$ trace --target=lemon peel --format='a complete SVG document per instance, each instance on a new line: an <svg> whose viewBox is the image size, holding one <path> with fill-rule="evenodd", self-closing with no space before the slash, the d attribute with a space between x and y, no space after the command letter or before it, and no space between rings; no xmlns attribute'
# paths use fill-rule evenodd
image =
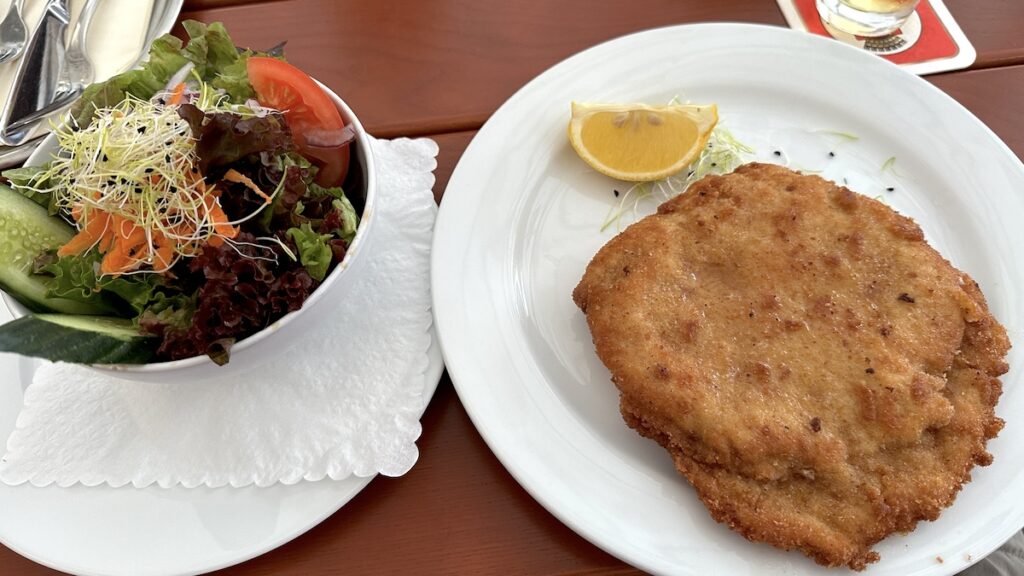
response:
<svg viewBox="0 0 1024 576"><path fill-rule="evenodd" d="M717 107L713 105L676 105L654 106L643 104L593 104L573 102L568 130L569 141L576 152L585 162L598 172L623 181L642 182L661 180L684 170L699 157L718 121Z"/></svg>

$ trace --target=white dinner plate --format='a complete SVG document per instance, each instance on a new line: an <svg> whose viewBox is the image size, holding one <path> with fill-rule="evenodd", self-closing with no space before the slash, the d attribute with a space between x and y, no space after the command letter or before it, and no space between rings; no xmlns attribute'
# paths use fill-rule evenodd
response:
<svg viewBox="0 0 1024 576"><path fill-rule="evenodd" d="M630 431L619 416L616 391L594 351L589 329L570 297L589 260L616 232L599 230L623 185L594 172L579 160L565 138L570 101L667 103L675 97L697 103L717 103L723 126L757 150L754 158L822 172L917 219L933 246L980 282L992 310L1018 344L1011 353L998 412L1008 423L989 447L995 464L974 470L974 478L936 522L922 522L912 534L891 536L875 547L882 557L866 574L912 576L953 574L995 549L1024 525L1024 395L1019 388L1024 321L1017 291L1024 283L1024 166L992 132L964 108L930 84L878 58L832 41L784 29L738 24L702 24L652 30L617 39L582 52L539 75L505 103L481 129L461 159L446 190L437 223L432 258L432 280L437 326L448 369L462 401L484 439L513 476L548 510L581 535L625 561L651 572L686 574L834 574L800 555L749 542L713 520L662 448ZM640 203L638 215L652 212L656 202Z"/></svg>
<svg viewBox="0 0 1024 576"><path fill-rule="evenodd" d="M27 483L14 487L0 483L0 542L33 561L68 573L137 576L166 576L202 573L236 564L265 553L293 539L320 523L357 495L374 477L353 477L343 480L304 481L291 485L276 484L269 487L163 488L155 485L145 488L74 485L65 489L55 485L39 488ZM29 385L37 361L10 354L0 354L0 439L9 437L22 403L23 390ZM424 408L430 402L444 368L436 337L432 334L423 394ZM5 307L0 303L0 325L13 319Z"/></svg>

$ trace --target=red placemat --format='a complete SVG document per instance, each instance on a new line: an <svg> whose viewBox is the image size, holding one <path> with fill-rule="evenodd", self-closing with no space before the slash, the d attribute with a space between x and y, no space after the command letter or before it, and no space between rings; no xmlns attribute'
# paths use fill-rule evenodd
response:
<svg viewBox="0 0 1024 576"><path fill-rule="evenodd" d="M876 54L904 67L917 74L927 74L964 68L972 64L976 56L974 49L941 0L923 0L901 28L889 35L881 37L863 37L841 32L824 24L818 13L815 0L777 0L790 27L831 38Z"/></svg>

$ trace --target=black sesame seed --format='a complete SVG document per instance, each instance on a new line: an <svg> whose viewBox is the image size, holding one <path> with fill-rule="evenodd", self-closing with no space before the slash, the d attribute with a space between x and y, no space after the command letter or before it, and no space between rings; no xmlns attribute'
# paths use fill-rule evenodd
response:
<svg viewBox="0 0 1024 576"><path fill-rule="evenodd" d="M146 126L140 126L137 128L137 132L140 134L144 134L146 131Z"/></svg>
<svg viewBox="0 0 1024 576"><path fill-rule="evenodd" d="M171 161L170 155L165 155L164 160L165 158L165 162L170 163Z"/></svg>
<svg viewBox="0 0 1024 576"><path fill-rule="evenodd" d="M620 192L617 190L613 190L614 195L615 197L619 197L620 196Z"/></svg>
<svg viewBox="0 0 1024 576"><path fill-rule="evenodd" d="M777 150L776 150L772 153L777 157L781 157L782 155L781 151Z"/></svg>
<svg viewBox="0 0 1024 576"><path fill-rule="evenodd" d="M892 192L896 189L893 187L887 187L886 190L888 192Z"/></svg>
<svg viewBox="0 0 1024 576"><path fill-rule="evenodd" d="M875 370L874 369L869 367L865 371L865 373L870 374L874 374L875 372Z"/></svg>
<svg viewBox="0 0 1024 576"><path fill-rule="evenodd" d="M832 158L834 158L836 156L834 152L832 151L829 152L829 157Z"/></svg>
<svg viewBox="0 0 1024 576"><path fill-rule="evenodd" d="M153 172L154 171L153 168L147 168L143 171L147 174L149 174Z"/></svg>
<svg viewBox="0 0 1024 576"><path fill-rule="evenodd" d="M716 167L717 165L718 164L713 162L711 165L711 167Z"/></svg>
<svg viewBox="0 0 1024 576"><path fill-rule="evenodd" d="M108 162L108 156L104 153L102 157L102 161L106 162L107 160Z"/></svg>

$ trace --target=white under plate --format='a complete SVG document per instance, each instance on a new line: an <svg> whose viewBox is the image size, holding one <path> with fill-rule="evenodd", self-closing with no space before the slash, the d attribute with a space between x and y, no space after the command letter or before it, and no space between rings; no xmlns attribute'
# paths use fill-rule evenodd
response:
<svg viewBox="0 0 1024 576"><path fill-rule="evenodd" d="M553 514L584 537L631 564L657 573L752 575L835 574L798 554L747 541L712 519L662 448L630 431L619 416L616 391L595 353L585 320L570 298L591 257L616 231L599 231L623 184L595 173L579 160L566 140L570 101L667 103L674 97L698 103L717 103L724 127L757 149L755 158L813 170L885 202L919 221L933 245L980 283L993 311L1016 342L998 411L1008 424L990 445L995 464L974 470L974 478L936 522L924 522L910 535L889 537L876 547L883 559L867 569L872 576L951 575L992 551L1024 525L1024 396L1020 387L1024 319L1017 290L1024 285L1024 167L1003 143L968 111L928 83L880 59L836 42L779 28L732 24L704 24L653 30L613 40L564 61L536 78L505 103L480 131L463 156L448 185L436 225L432 279L436 320L448 368L462 401L487 443L516 479ZM640 216L653 211L656 201L639 204ZM856 134L856 142L836 132Z"/></svg>
<svg viewBox="0 0 1024 576"><path fill-rule="evenodd" d="M53 485L41 489L27 483L14 487L0 483L0 542L29 559L68 573L139 576L195 574L215 570L253 558L292 540L326 519L358 494L374 477L353 477L340 481L327 480L266 487L162 488L155 485L144 488L75 485L66 489ZM9 437L22 403L22 392L29 384L37 362L10 354L0 354L0 439ZM432 397L444 368L436 337L432 334L423 395L424 409ZM13 319L0 303L0 325Z"/></svg>

